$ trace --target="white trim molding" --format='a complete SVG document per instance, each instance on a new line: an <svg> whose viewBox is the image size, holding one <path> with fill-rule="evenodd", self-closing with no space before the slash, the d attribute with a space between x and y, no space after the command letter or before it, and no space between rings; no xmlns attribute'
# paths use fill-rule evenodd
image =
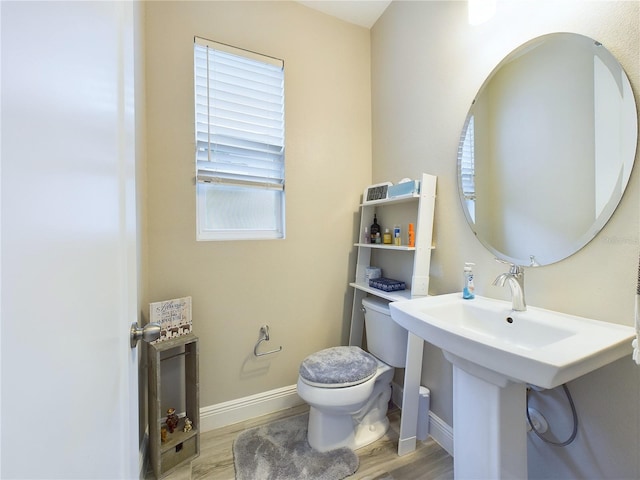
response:
<svg viewBox="0 0 640 480"><path fill-rule="evenodd" d="M429 411L429 435L443 448L447 451L447 453L453 457L454 452L453 443L453 428L445 422L431 411Z"/></svg>
<svg viewBox="0 0 640 480"><path fill-rule="evenodd" d="M257 417L304 404L303 400L297 395L296 384L277 389L201 408L200 413L201 432L205 432ZM429 435L453 457L453 428L431 411L429 411ZM392 402L401 405L402 388L394 383Z"/></svg>
<svg viewBox="0 0 640 480"><path fill-rule="evenodd" d="M292 385L209 406L200 408L200 416L201 432L205 432L243 421L289 408L304 404L304 402L297 394L296 385Z"/></svg>

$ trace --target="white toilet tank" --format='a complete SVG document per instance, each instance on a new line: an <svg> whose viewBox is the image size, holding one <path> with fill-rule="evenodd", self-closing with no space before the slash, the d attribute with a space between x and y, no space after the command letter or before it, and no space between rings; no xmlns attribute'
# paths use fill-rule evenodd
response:
<svg viewBox="0 0 640 480"><path fill-rule="evenodd" d="M390 315L389 302L377 297L367 297L362 300L362 304L365 310L365 318L367 345L368 351L387 364L394 367L401 368L405 368L406 358L407 342L408 332L393 321Z"/></svg>

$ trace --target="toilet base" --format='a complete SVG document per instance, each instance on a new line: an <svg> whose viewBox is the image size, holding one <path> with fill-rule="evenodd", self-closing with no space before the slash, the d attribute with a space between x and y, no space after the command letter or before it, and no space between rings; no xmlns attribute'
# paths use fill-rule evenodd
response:
<svg viewBox="0 0 640 480"><path fill-rule="evenodd" d="M387 417L388 403L391 396L391 388L390 383L377 392L358 413L349 415L323 412L312 406L309 411L308 440L311 447L318 451L323 452L343 447L347 447L356 450L372 443L384 436L389 427L389 421Z"/></svg>

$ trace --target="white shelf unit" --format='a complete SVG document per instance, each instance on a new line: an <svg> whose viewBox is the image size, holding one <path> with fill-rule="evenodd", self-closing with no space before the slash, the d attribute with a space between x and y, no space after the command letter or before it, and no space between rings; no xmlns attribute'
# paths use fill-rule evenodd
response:
<svg viewBox="0 0 640 480"><path fill-rule="evenodd" d="M432 245L434 215L437 177L429 174L422 174L420 181L420 193L406 196L365 202L361 203L360 235L373 223L374 213L383 223L381 228L392 228L395 222L401 223L403 246L379 244L354 243L358 250L355 279L350 285L355 288L349 345L361 346L364 326L364 315L362 311L362 299L370 294L391 301L404 300L428 295L429 275ZM402 291L388 292L370 287L365 280L366 267L371 266L373 252L380 261L394 255L409 256L413 258L402 259L407 268L394 272L392 278L407 283L407 289ZM414 224L415 238L415 247L406 246L407 220ZM382 277L387 276L383 266Z"/></svg>
<svg viewBox="0 0 640 480"><path fill-rule="evenodd" d="M354 244L358 250L355 281L349 284L354 288L354 295L349 345L362 346L364 327L363 298L369 295L380 297L391 301L404 300L428 295L431 254L436 191L436 176L423 174L421 180L420 193L404 197L365 202L361 204L360 234L372 224L374 213L383 221L382 229L393 226L383 222L403 222L405 229L407 221L414 223L415 235L415 247L359 243ZM398 455L402 456L416 450L419 392L422 367L423 347L424 343L422 339L409 332L407 347L407 364L405 370L402 404L401 429L398 444ZM372 253L376 253L376 261L391 260L382 265L382 275L387 277L385 266L389 266L392 278L403 281L409 286L405 291L387 292L370 287L365 282L365 273L372 260ZM412 256L409 260L404 256ZM395 257L390 259L383 257Z"/></svg>

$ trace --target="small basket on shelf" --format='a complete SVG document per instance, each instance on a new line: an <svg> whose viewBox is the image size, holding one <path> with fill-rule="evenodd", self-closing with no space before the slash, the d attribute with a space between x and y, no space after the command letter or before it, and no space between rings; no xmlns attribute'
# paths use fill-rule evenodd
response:
<svg viewBox="0 0 640 480"><path fill-rule="evenodd" d="M390 292L404 290L407 288L405 282L397 280L381 277L383 278L369 279L369 286L386 292Z"/></svg>

